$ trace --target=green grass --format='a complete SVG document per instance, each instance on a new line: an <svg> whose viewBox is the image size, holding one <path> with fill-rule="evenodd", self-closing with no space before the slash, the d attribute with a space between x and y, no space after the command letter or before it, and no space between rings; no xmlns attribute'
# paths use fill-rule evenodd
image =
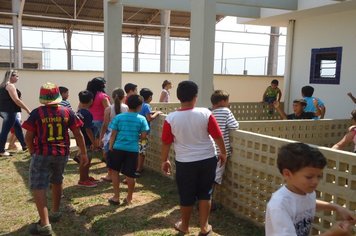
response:
<svg viewBox="0 0 356 236"><path fill-rule="evenodd" d="M174 182L156 173L146 170L137 182L134 197L133 205L116 207L108 205L107 199L111 196L113 191L110 183L101 183L95 188L85 188L77 186L78 176L78 166L74 161L69 161L66 170L64 184L64 197L61 203L61 209L63 216L59 223L51 224L56 235L119 235L158 236L177 235L172 226L179 218L178 196ZM18 154L11 158L0 157L0 179L1 183L0 200L0 235L27 235L27 228L30 223L38 220L38 215L28 187L28 171L30 157L26 154ZM219 209L211 215L210 219L215 235L252 236L263 235L263 230L244 220L236 217L224 209ZM94 157L91 170L94 177L99 178L105 174L105 164ZM190 229L191 235L197 235L199 231L196 210L191 218ZM121 185L122 189L121 199L125 198L127 190L126 185ZM50 207L50 193L48 198Z"/></svg>

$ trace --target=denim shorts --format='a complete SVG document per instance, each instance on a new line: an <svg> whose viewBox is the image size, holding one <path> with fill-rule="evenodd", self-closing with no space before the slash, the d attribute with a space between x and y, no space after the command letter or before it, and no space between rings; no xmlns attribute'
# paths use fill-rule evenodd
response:
<svg viewBox="0 0 356 236"><path fill-rule="evenodd" d="M68 160L68 156L45 156L41 155L33 154L31 158L29 174L30 189L48 189L49 183L54 184L62 184L64 176L63 177L64 170Z"/></svg>

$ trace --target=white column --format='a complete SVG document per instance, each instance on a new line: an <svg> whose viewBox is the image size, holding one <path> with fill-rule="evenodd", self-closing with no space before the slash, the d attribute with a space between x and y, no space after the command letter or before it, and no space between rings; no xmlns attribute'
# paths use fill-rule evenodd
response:
<svg viewBox="0 0 356 236"><path fill-rule="evenodd" d="M287 114L291 113L291 101L290 96L291 86L292 66L293 50L294 40L294 36L295 20L290 20L287 29L286 47L285 60L285 65L284 86L284 109Z"/></svg>
<svg viewBox="0 0 356 236"><path fill-rule="evenodd" d="M104 77L107 82L107 91L110 95L114 88L118 87L122 87L122 32L123 10L122 0L112 1L108 0L104 0Z"/></svg>
<svg viewBox="0 0 356 236"><path fill-rule="evenodd" d="M14 48L14 67L19 69L23 68L22 44L22 14L25 0L12 0L12 12L16 14L17 15L14 15L12 20L13 22L13 28Z"/></svg>
<svg viewBox="0 0 356 236"><path fill-rule="evenodd" d="M170 23L170 15L171 11L169 10L160 10L161 21L161 25L165 26L161 28L161 38L160 63L160 72L169 72L170 70L169 58L170 52L170 31L169 27Z"/></svg>
<svg viewBox="0 0 356 236"><path fill-rule="evenodd" d="M139 70L139 38L138 34L135 34L134 43L134 72L138 72Z"/></svg>
<svg viewBox="0 0 356 236"><path fill-rule="evenodd" d="M271 27L270 33L271 33L270 37L269 50L268 58L267 75L272 76L278 75L277 74L278 58L278 54L279 34L279 27Z"/></svg>
<svg viewBox="0 0 356 236"><path fill-rule="evenodd" d="M67 57L67 70L71 70L73 69L72 66L72 31L71 29L67 29L66 31L67 39L66 45Z"/></svg>
<svg viewBox="0 0 356 236"><path fill-rule="evenodd" d="M210 97L214 89L213 82L214 58L215 35L216 13L216 0L195 0L191 2L191 22L190 45L190 80L194 81L199 87L198 102L198 106L210 107Z"/></svg>

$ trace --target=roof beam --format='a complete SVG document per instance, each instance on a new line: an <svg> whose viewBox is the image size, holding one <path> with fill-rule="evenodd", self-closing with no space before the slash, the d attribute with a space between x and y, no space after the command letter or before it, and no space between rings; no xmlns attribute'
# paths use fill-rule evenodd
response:
<svg viewBox="0 0 356 236"><path fill-rule="evenodd" d="M216 3L226 4L255 7L264 8L270 8L288 10L297 10L298 6L298 0L215 0L218 2Z"/></svg>
<svg viewBox="0 0 356 236"><path fill-rule="evenodd" d="M180 11L190 12L191 10L190 0L132 0L122 0L123 6L128 6L142 8L148 8L165 10ZM233 5L217 3L216 10L216 15L232 16L236 16L250 18L260 18L260 8L252 6L240 6L236 4ZM264 1L279 1L277 0L266 0ZM258 0L262 3L264 0ZM285 1L292 1L290 0L282 0Z"/></svg>

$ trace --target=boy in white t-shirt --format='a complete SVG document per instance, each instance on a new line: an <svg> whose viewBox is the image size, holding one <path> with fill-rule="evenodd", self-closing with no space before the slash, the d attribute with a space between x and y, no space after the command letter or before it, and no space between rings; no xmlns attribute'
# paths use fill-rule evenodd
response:
<svg viewBox="0 0 356 236"><path fill-rule="evenodd" d="M352 212L338 205L316 199L315 191L322 176L322 172L327 163L326 159L319 150L302 143L292 143L286 145L281 148L278 154L277 164L280 172L284 177L286 184L274 193L267 205L265 231L266 229L266 236L308 236L310 232L314 218L316 210L321 210L334 211L338 213L344 221L338 222L329 230L321 234L324 236L344 236L351 235L351 225L355 223L356 217Z"/></svg>
<svg viewBox="0 0 356 236"><path fill-rule="evenodd" d="M171 165L168 159L170 147L172 143L174 144L176 173L176 179L180 200L181 219L173 227L181 233L185 234L189 232L189 222L195 201L198 200L199 206L200 236L212 234L212 227L208 223L211 201L212 187L214 182L216 167L218 160L212 137L220 150L219 159L223 165L226 160L226 153L222 135L215 118L207 108L199 108L195 107L198 91L198 86L192 81L181 81L177 88L177 96L181 103L181 108L176 111L169 114L164 123L162 133L162 151L161 149L162 171L166 174L170 174L171 170Z"/></svg>

